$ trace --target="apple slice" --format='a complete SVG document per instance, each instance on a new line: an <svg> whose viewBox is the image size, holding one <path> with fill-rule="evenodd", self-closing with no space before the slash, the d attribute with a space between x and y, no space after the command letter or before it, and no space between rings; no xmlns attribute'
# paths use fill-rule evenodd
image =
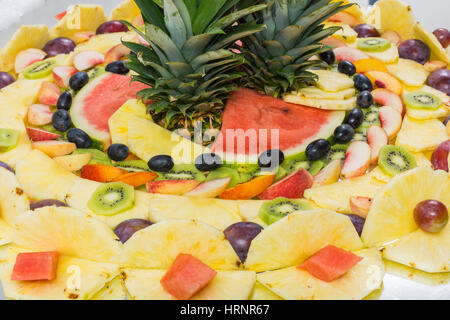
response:
<svg viewBox="0 0 450 320"><path fill-rule="evenodd" d="M37 142L38 141L44 141L53 140L57 139L61 137L61 135L46 131L41 129L28 127L26 130L29 137L31 141Z"/></svg>
<svg viewBox="0 0 450 320"><path fill-rule="evenodd" d="M396 45L397 46L402 42L402 38L401 37L397 32L392 30L388 30L381 35L381 37L390 41L391 43Z"/></svg>
<svg viewBox="0 0 450 320"><path fill-rule="evenodd" d="M353 214L357 215L365 219L366 218L368 214L373 201L373 199L371 198L359 196L352 196L349 201L351 210Z"/></svg>
<svg viewBox="0 0 450 320"><path fill-rule="evenodd" d="M337 60L340 61L347 60L351 62L354 62L361 59L368 59L370 58L367 54L360 50L355 48L347 47L341 47L333 49Z"/></svg>
<svg viewBox="0 0 450 320"><path fill-rule="evenodd" d="M160 181L151 181L146 184L147 192L152 193L166 194L173 195L177 195L181 196L195 189L200 183L199 181L195 180L162 180Z"/></svg>
<svg viewBox="0 0 450 320"><path fill-rule="evenodd" d="M378 163L378 159L381 148L389 143L389 139L387 134L385 130L379 126L373 125L367 131L367 137L368 143L371 149L371 164L375 165Z"/></svg>
<svg viewBox="0 0 450 320"><path fill-rule="evenodd" d="M78 70L72 67L64 66L58 66L52 69L52 71L53 77L57 85L61 88L67 88L69 85L69 81L70 79Z"/></svg>
<svg viewBox="0 0 450 320"><path fill-rule="evenodd" d="M39 103L42 104L50 106L56 106L59 97L61 93L59 88L55 83L47 81L46 81L44 82L43 82L39 91L38 96Z"/></svg>
<svg viewBox="0 0 450 320"><path fill-rule="evenodd" d="M221 193L225 191L231 180L231 178L223 178L221 179L212 180L201 184L193 190L184 195L195 198L213 198L218 197Z"/></svg>
<svg viewBox="0 0 450 320"><path fill-rule="evenodd" d="M353 141L350 145L347 150L343 166L341 172L341 178L347 179L357 177L365 174L370 165L371 151L370 146L366 143L362 141Z"/></svg>
<svg viewBox="0 0 450 320"><path fill-rule="evenodd" d="M124 45L120 44L113 47L106 53L104 62L108 64L109 63L120 60L120 59L129 54L130 54L131 50Z"/></svg>
<svg viewBox="0 0 450 320"><path fill-rule="evenodd" d="M33 48L31 48L22 51L18 53L15 59L15 73L18 74L24 71L27 67L36 62L41 61L46 57L47 53L42 50Z"/></svg>
<svg viewBox="0 0 450 320"><path fill-rule="evenodd" d="M316 187L331 184L337 182L339 179L341 171L341 160L337 159L339 160L334 160L332 161L324 168L317 174L314 177L313 187Z"/></svg>
<svg viewBox="0 0 450 320"><path fill-rule="evenodd" d="M381 124L382 127L388 136L389 140L395 137L400 130L401 129L402 121L402 116L393 108L389 106L384 106L380 108L379 109L379 113Z"/></svg>
<svg viewBox="0 0 450 320"><path fill-rule="evenodd" d="M78 32L73 35L73 39L77 45L81 43L86 42L95 36L95 32L91 31L81 31L83 32Z"/></svg>
<svg viewBox="0 0 450 320"><path fill-rule="evenodd" d="M433 60L425 63L424 66L425 70L426 70L431 73L441 69L445 69L447 67L447 63L443 62L444 61Z"/></svg>
<svg viewBox="0 0 450 320"><path fill-rule="evenodd" d="M340 22L344 24L351 25L349 26L353 27L359 24L360 22L358 19L349 13L347 12L342 11L340 12L339 12L329 18L328 21L335 22Z"/></svg>
<svg viewBox="0 0 450 320"><path fill-rule="evenodd" d="M53 158L54 161L64 168L69 171L75 172L82 169L82 168L90 162L92 158L92 154L77 154L75 155L69 155L57 157Z"/></svg>
<svg viewBox="0 0 450 320"><path fill-rule="evenodd" d="M49 106L40 104L33 104L35 105L31 105L28 109L27 115L27 119L29 124L39 126L46 125L52 122L52 118L53 114Z"/></svg>
<svg viewBox="0 0 450 320"><path fill-rule="evenodd" d="M390 106L402 115L406 114L405 113L405 108L403 104L402 99L398 95L393 92L386 89L380 88L373 90L371 93L373 97L375 102L381 106Z"/></svg>
<svg viewBox="0 0 450 320"><path fill-rule="evenodd" d="M83 51L75 55L73 61L75 68L80 71L84 71L91 68L95 67L97 65L102 64L105 60L105 56L99 52L91 50L87 50L89 51Z"/></svg>
<svg viewBox="0 0 450 320"><path fill-rule="evenodd" d="M332 48L336 48L343 47L347 46L346 43L341 40L331 36L329 36L321 41L321 43Z"/></svg>
<svg viewBox="0 0 450 320"><path fill-rule="evenodd" d="M32 149L37 149L48 155L50 158L67 155L71 153L76 150L76 145L73 143L62 141L58 141L52 140L50 141L43 141L33 142L31 145Z"/></svg>
<svg viewBox="0 0 450 320"><path fill-rule="evenodd" d="M303 168L300 168L281 180L271 186L264 191L259 197L262 200L270 200L275 199L279 197L284 197L290 199L297 199L303 197L304 191L312 187L313 183L313 178L309 172Z"/></svg>

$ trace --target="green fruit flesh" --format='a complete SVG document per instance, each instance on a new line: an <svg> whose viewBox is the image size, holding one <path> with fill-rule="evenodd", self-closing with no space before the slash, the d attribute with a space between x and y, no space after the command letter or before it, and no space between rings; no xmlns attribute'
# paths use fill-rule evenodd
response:
<svg viewBox="0 0 450 320"><path fill-rule="evenodd" d="M357 44L358 49L369 52L382 52L390 48L392 43L388 40L383 38L371 37L367 37L369 38L364 38L358 39Z"/></svg>
<svg viewBox="0 0 450 320"><path fill-rule="evenodd" d="M111 165L111 161L106 154L99 150L95 149L77 149L71 154L92 154L92 158L89 164L98 164Z"/></svg>
<svg viewBox="0 0 450 320"><path fill-rule="evenodd" d="M210 181L218 179L227 178L231 178L228 188L231 188L240 183L241 183L241 178L237 170L223 166L209 173L206 179L206 181Z"/></svg>
<svg viewBox="0 0 450 320"><path fill-rule="evenodd" d="M0 128L0 148L13 148L17 145L19 137L19 132L15 130L9 129Z"/></svg>
<svg viewBox="0 0 450 320"><path fill-rule="evenodd" d="M372 106L372 107L363 110L364 115L364 119L363 122L360 127L355 130L361 132L360 128L368 128L373 125L381 126L380 118L379 115L379 111L377 107Z"/></svg>
<svg viewBox="0 0 450 320"><path fill-rule="evenodd" d="M415 92L404 95L404 101L405 105L409 108L417 109L421 109L434 110L439 109L442 104L442 100L437 96L427 92Z"/></svg>
<svg viewBox="0 0 450 320"><path fill-rule="evenodd" d="M389 145L383 147L380 152L378 163L379 167L383 170L383 172L391 176L413 169L418 166L414 157L406 148L399 146L395 146Z"/></svg>
<svg viewBox="0 0 450 320"><path fill-rule="evenodd" d="M332 146L326 157L327 163L328 163L335 160L341 160L345 159L346 151L348 149L348 145L341 144L337 144Z"/></svg>
<svg viewBox="0 0 450 320"><path fill-rule="evenodd" d="M133 160L129 161L124 161L115 163L114 166L130 172L139 172L150 171L148 165L145 161L141 160Z"/></svg>
<svg viewBox="0 0 450 320"><path fill-rule="evenodd" d="M296 200L284 198L281 197L276 199L269 201L263 204L260 209L258 215L261 220L268 225L276 222L290 214L296 211L310 210L313 209L312 205L308 202L304 200Z"/></svg>
<svg viewBox="0 0 450 320"><path fill-rule="evenodd" d="M176 165L170 171L166 172L162 172L158 173L159 177L155 181L168 180L196 180L201 182L205 181L206 178L204 174L198 170L197 170L195 166L190 164L182 164Z"/></svg>
<svg viewBox="0 0 450 320"><path fill-rule="evenodd" d="M110 183L101 185L94 193L91 197L87 204L88 206L95 214L108 216L112 216L124 211L128 210L134 206L135 192L133 187L129 185L125 184L121 182Z"/></svg>
<svg viewBox="0 0 450 320"><path fill-rule="evenodd" d="M52 60L44 60L35 63L26 68L23 72L24 77L28 79L40 79L45 77L51 74L53 69L56 65L56 61Z"/></svg>

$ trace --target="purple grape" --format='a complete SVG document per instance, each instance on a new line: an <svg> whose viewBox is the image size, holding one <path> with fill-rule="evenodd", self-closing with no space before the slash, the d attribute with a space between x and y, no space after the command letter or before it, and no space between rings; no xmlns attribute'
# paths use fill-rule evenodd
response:
<svg viewBox="0 0 450 320"><path fill-rule="evenodd" d="M112 20L104 23L99 26L96 32L97 36L99 34L104 34L121 32L125 32L129 31L128 27L122 22L117 20Z"/></svg>
<svg viewBox="0 0 450 320"><path fill-rule="evenodd" d="M365 221L365 219L357 215L350 214L346 216L348 216L353 224L359 236L361 236L364 227Z"/></svg>
<svg viewBox="0 0 450 320"><path fill-rule="evenodd" d="M59 37L49 41L44 47L42 50L46 52L48 57L53 57L60 54L67 54L75 50L75 42L68 38L63 37Z"/></svg>
<svg viewBox="0 0 450 320"><path fill-rule="evenodd" d="M360 25L356 25L353 29L357 32L358 36L358 38L377 37L380 37L380 33L378 32L376 28L368 24L358 24Z"/></svg>
<svg viewBox="0 0 450 320"><path fill-rule="evenodd" d="M445 204L439 201L430 199L423 201L416 205L414 212L414 218L417 225L421 229L426 232L433 233L437 233L441 231L448 224L449 218L448 210Z"/></svg>
<svg viewBox="0 0 450 320"><path fill-rule="evenodd" d="M1 89L7 86L16 81L16 79L10 74L6 72L0 72L0 89Z"/></svg>
<svg viewBox="0 0 450 320"><path fill-rule="evenodd" d="M35 202L34 202L30 204L30 209L32 210L36 210L36 209L50 206L63 207L67 207L69 206L65 203L61 201L53 199L47 199Z"/></svg>
<svg viewBox="0 0 450 320"><path fill-rule="evenodd" d="M427 44L426 44L420 40L416 39L412 39L401 42L398 48L400 58L408 59L413 60L419 63L424 64L430 60L431 54L430 50Z"/></svg>
<svg viewBox="0 0 450 320"><path fill-rule="evenodd" d="M450 70L446 69L441 69L436 71L435 71L428 77L427 84L432 87L445 93L450 96Z"/></svg>
<svg viewBox="0 0 450 320"><path fill-rule="evenodd" d="M153 224L150 221L142 219L130 219L122 222L118 225L115 227L114 232L123 244L124 243L130 238L132 237L134 233L151 225Z"/></svg>
<svg viewBox="0 0 450 320"><path fill-rule="evenodd" d="M229 226L224 231L225 236L237 254L240 259L243 264L247 257L248 252L252 241L263 229L260 225L250 222L240 222Z"/></svg>
<svg viewBox="0 0 450 320"><path fill-rule="evenodd" d="M447 48L450 44L450 32L448 29L444 28L440 28L433 31L433 33L439 41L444 48Z"/></svg>
<svg viewBox="0 0 450 320"><path fill-rule="evenodd" d="M0 167L5 169L13 173L15 173L15 172L9 165L5 163L0 161Z"/></svg>

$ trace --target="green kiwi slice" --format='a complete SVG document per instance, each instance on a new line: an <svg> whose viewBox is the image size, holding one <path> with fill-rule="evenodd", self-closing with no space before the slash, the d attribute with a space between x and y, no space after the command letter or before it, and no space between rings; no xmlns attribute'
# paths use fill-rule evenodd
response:
<svg viewBox="0 0 450 320"><path fill-rule="evenodd" d="M406 148L399 146L388 145L383 147L380 152L378 163L383 172L391 176L410 170L418 166L414 157Z"/></svg>
<svg viewBox="0 0 450 320"><path fill-rule="evenodd" d="M359 128L368 128L373 125L381 126L381 123L379 115L379 111L377 107L372 106L372 107L365 109L363 109L364 117L363 123L362 123L360 127L356 129L357 132Z"/></svg>
<svg viewBox="0 0 450 320"><path fill-rule="evenodd" d="M390 48L392 43L388 40L383 38L375 37L369 37L367 38L362 38L358 39L357 44L357 48L364 51L371 52L382 52Z"/></svg>
<svg viewBox="0 0 450 320"><path fill-rule="evenodd" d="M256 177L260 174L260 170L261 168L256 164L225 164L224 167L227 167L236 170L240 178L240 182L238 183L244 183L249 181Z"/></svg>
<svg viewBox="0 0 450 320"><path fill-rule="evenodd" d="M200 171L192 164L178 164L173 167L170 171L166 172L162 172L158 173L159 177L155 181L168 180L197 180L201 182L205 181L206 178L204 174Z"/></svg>
<svg viewBox="0 0 450 320"><path fill-rule="evenodd" d="M355 133L351 141L360 141L367 142L367 128L364 128L359 131L355 131Z"/></svg>
<svg viewBox="0 0 450 320"><path fill-rule="evenodd" d="M303 168L309 172L313 175L317 174L324 166L325 164L324 162L319 160L315 161L310 161L296 160L292 159L290 160L286 160L282 165L283 168L289 173L290 173L301 168Z"/></svg>
<svg viewBox="0 0 450 320"><path fill-rule="evenodd" d="M51 59L47 59L49 60L45 60L37 62L33 64L26 68L23 72L24 77L31 80L36 79L40 79L45 77L51 74L53 69L56 65L56 61Z"/></svg>
<svg viewBox="0 0 450 320"><path fill-rule="evenodd" d="M265 223L269 225L276 222L290 214L296 211L309 210L313 209L313 206L308 201L304 200L295 200L281 197L276 199L266 202L262 205L258 213L259 218Z"/></svg>
<svg viewBox="0 0 450 320"><path fill-rule="evenodd" d="M7 148L5 149L13 148L17 145L19 137L19 132L16 130L10 129L0 128L0 148Z"/></svg>
<svg viewBox="0 0 450 320"><path fill-rule="evenodd" d="M135 195L135 191L133 187L124 183L120 182L114 182L101 185L93 194L89 200L87 204L88 208L92 210L95 214L108 216L112 216L124 211L128 210L134 206Z"/></svg>
<svg viewBox="0 0 450 320"><path fill-rule="evenodd" d="M442 100L435 95L427 92L417 91L404 95L404 102L407 107L415 109L421 109L434 110L438 109L442 104Z"/></svg>
<svg viewBox="0 0 450 320"><path fill-rule="evenodd" d="M92 158L89 164L98 164L111 165L111 161L107 155L103 152L97 149L77 149L71 154L92 154Z"/></svg>
<svg viewBox="0 0 450 320"><path fill-rule="evenodd" d="M96 67L88 71L87 72L89 79L91 80L105 73L106 73L106 71L104 67L98 66L100 67Z"/></svg>
<svg viewBox="0 0 450 320"><path fill-rule="evenodd" d="M141 160L129 160L131 161L127 161L115 162L114 166L130 172L141 172L150 171L148 165L145 161Z"/></svg>
<svg viewBox="0 0 450 320"><path fill-rule="evenodd" d="M206 181L210 181L230 177L231 179L229 184L228 187L229 188L233 187L238 184L241 183L241 179L239 174L237 170L223 166L211 172L207 175Z"/></svg>
<svg viewBox="0 0 450 320"><path fill-rule="evenodd" d="M327 155L326 158L327 163L330 163L331 161L338 160L342 160L342 162L345 158L347 149L348 149L348 144L335 144L337 145L333 145Z"/></svg>

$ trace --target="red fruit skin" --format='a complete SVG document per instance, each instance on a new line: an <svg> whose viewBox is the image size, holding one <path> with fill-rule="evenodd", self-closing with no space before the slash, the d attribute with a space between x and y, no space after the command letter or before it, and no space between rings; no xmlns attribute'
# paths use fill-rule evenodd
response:
<svg viewBox="0 0 450 320"><path fill-rule="evenodd" d="M13 271L10 279L14 281L26 281L49 280L54 280L56 277L57 266L58 260L58 252L30 252L28 253L19 253L17 256Z"/></svg>
<svg viewBox="0 0 450 320"><path fill-rule="evenodd" d="M423 231L431 233L435 233L439 232L447 225L449 218L447 207L442 202L435 200L425 200L416 205L414 212L414 219L418 227L422 229Z"/></svg>
<svg viewBox="0 0 450 320"><path fill-rule="evenodd" d="M27 128L27 133L30 139L31 140L36 142L37 141L42 141L53 140L57 139L61 137L59 134L52 133L41 129L33 128Z"/></svg>
<svg viewBox="0 0 450 320"><path fill-rule="evenodd" d="M443 170L449 172L448 156L450 151L450 139L440 144L435 150L432 155L431 160L434 170Z"/></svg>
<svg viewBox="0 0 450 320"><path fill-rule="evenodd" d="M68 11L64 11L54 16L55 19L60 20L61 20L66 16L67 12Z"/></svg>
<svg viewBox="0 0 450 320"><path fill-rule="evenodd" d="M279 197L284 197L290 199L297 199L303 197L304 191L312 187L314 179L312 175L305 169L302 168L296 171L295 171L283 179L274 184L264 191L259 197L262 200L270 200L275 199Z"/></svg>

